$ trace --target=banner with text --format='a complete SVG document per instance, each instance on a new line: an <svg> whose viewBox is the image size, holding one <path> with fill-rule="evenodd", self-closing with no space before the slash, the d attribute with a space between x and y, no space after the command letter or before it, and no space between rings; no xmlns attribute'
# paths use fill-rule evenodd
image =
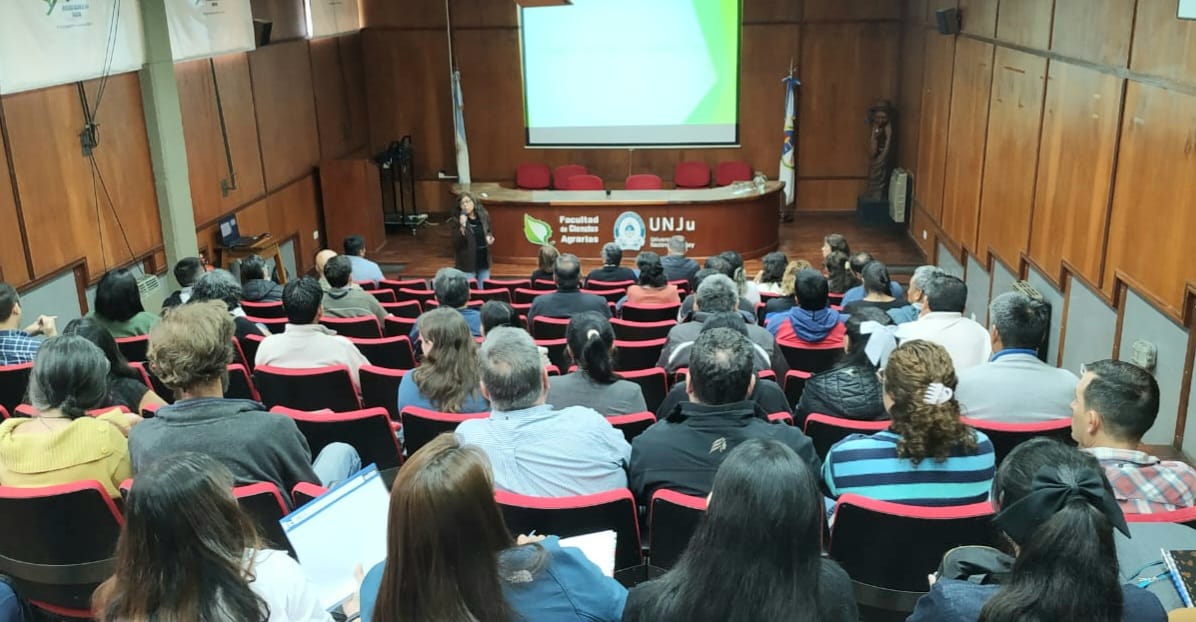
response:
<svg viewBox="0 0 1196 622"><path fill-rule="evenodd" d="M255 47L255 37L252 12L249 0L166 0L166 7L171 40L172 56L175 61L190 60L237 52L252 51Z"/></svg>
<svg viewBox="0 0 1196 622"><path fill-rule="evenodd" d="M145 57L138 0L5 0L0 3L0 94L14 93L137 70L143 65Z"/></svg>
<svg viewBox="0 0 1196 622"><path fill-rule="evenodd" d="M321 38L359 31L361 27L358 0L305 0L308 32L310 38Z"/></svg>

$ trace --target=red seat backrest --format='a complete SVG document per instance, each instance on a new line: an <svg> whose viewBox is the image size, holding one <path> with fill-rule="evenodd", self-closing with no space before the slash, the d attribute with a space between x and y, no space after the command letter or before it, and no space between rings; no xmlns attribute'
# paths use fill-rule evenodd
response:
<svg viewBox="0 0 1196 622"><path fill-rule="evenodd" d="M552 176L553 188L558 189L567 189L568 185L568 179L575 175L583 175L589 173L585 166L574 164L558 165L553 171Z"/></svg>
<svg viewBox="0 0 1196 622"><path fill-rule="evenodd" d="M548 165L540 163L523 163L518 166L516 172L516 187L531 190L540 190L549 188L551 178L551 172Z"/></svg>
<svg viewBox="0 0 1196 622"><path fill-rule="evenodd" d="M580 174L569 177L566 182L566 189L571 190L604 190L604 183L601 177L589 174Z"/></svg>
<svg viewBox="0 0 1196 622"><path fill-rule="evenodd" d="M750 166L746 162L738 161L728 161L726 162L720 162L716 165L715 180L715 186L727 186L738 181L750 181L753 177L753 173Z"/></svg>
<svg viewBox="0 0 1196 622"><path fill-rule="evenodd" d="M676 164L674 175L674 184L679 188L703 188L710 186L710 169L708 165L703 162L695 161L683 161Z"/></svg>
<svg viewBox="0 0 1196 622"><path fill-rule="evenodd" d="M653 174L636 174L628 176L625 180L625 189L630 190L656 190L661 189L663 185L660 177Z"/></svg>

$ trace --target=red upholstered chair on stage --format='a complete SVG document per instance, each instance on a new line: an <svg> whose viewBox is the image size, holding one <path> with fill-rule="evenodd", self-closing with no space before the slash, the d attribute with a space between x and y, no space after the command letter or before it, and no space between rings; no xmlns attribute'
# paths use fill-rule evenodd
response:
<svg viewBox="0 0 1196 622"><path fill-rule="evenodd" d="M708 165L703 162L695 161L684 161L678 163L675 168L674 177L674 182L677 188L702 188L709 187L710 183L710 169Z"/></svg>
<svg viewBox="0 0 1196 622"><path fill-rule="evenodd" d="M568 178L565 189L570 190L604 190L604 184L603 179L595 175L587 174L582 174L578 175L574 175Z"/></svg>
<svg viewBox="0 0 1196 622"><path fill-rule="evenodd" d="M538 163L524 163L517 166L516 177L516 187L529 190L541 190L549 188L551 180L551 170L546 164Z"/></svg>
<svg viewBox="0 0 1196 622"><path fill-rule="evenodd" d="M552 186L556 189L568 189L568 179L573 176L578 175L584 175L588 173L586 167L575 164L569 164L556 167L552 173Z"/></svg>
<svg viewBox="0 0 1196 622"><path fill-rule="evenodd" d="M628 176L625 180L625 189L630 190L660 190L663 186L662 181L659 176L652 174L636 174Z"/></svg>
<svg viewBox="0 0 1196 622"><path fill-rule="evenodd" d="M715 178L715 186L727 186L738 181L750 181L753 177L753 172L750 167L746 162L738 161L730 161L726 162L720 162L716 165Z"/></svg>

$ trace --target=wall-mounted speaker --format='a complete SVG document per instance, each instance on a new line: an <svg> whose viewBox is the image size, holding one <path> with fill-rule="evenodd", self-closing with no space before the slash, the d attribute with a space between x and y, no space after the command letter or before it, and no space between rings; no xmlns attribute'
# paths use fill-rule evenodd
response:
<svg viewBox="0 0 1196 622"><path fill-rule="evenodd" d="M959 34L961 27L961 17L958 8L949 8L947 9L940 9L936 11L937 29L940 34Z"/></svg>
<svg viewBox="0 0 1196 622"><path fill-rule="evenodd" d="M258 19L254 19L253 24L254 28L256 45L260 48L270 44L273 24L271 20Z"/></svg>

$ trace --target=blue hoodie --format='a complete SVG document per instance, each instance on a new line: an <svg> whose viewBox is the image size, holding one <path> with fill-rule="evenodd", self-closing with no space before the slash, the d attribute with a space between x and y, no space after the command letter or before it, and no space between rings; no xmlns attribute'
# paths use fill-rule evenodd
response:
<svg viewBox="0 0 1196 622"><path fill-rule="evenodd" d="M815 343L822 341L840 323L840 316L839 312L829 307L815 311L811 311L795 306L789 310L787 318L795 335L804 342ZM778 321L769 321L769 331L776 336L782 323Z"/></svg>

